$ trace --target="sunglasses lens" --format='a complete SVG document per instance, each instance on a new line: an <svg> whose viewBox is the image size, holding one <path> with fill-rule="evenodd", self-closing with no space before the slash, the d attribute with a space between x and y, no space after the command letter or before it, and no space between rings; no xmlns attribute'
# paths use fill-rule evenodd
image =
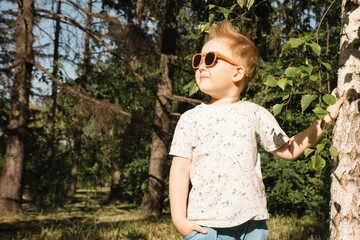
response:
<svg viewBox="0 0 360 240"><path fill-rule="evenodd" d="M202 57L201 55L195 55L193 59L193 67L197 68L200 64Z"/></svg>
<svg viewBox="0 0 360 240"><path fill-rule="evenodd" d="M214 63L216 55L214 54L216 53L210 52L206 54L205 59L205 64L206 66L210 66Z"/></svg>

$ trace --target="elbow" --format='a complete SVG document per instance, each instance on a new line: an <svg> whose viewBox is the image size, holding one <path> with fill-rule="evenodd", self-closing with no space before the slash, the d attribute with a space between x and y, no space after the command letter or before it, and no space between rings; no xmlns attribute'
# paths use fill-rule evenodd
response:
<svg viewBox="0 0 360 240"><path fill-rule="evenodd" d="M303 152L299 152L297 148L294 147L294 145L291 140L278 149L272 152L274 155L284 160L289 161L294 161L301 156Z"/></svg>

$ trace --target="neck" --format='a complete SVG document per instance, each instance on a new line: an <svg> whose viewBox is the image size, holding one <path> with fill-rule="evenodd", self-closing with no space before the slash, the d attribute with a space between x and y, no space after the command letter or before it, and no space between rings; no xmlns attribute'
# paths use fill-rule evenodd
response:
<svg viewBox="0 0 360 240"><path fill-rule="evenodd" d="M238 102L240 101L240 97L231 97L229 98L224 98L218 99L212 98L210 102L209 101L209 105L227 105Z"/></svg>

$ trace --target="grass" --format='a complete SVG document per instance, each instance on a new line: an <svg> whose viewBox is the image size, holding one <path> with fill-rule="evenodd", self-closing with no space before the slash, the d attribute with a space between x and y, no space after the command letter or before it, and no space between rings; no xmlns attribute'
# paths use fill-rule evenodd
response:
<svg viewBox="0 0 360 240"><path fill-rule="evenodd" d="M111 205L107 205L103 206L99 204L105 199L108 193L107 191L87 192L89 191L79 191L76 195L74 201L51 213L42 213L38 211L31 205L27 203L23 204L24 210L24 214L20 216L8 218L0 217L0 239L37 239L65 240L74 239L87 239L91 240L95 239L152 240L181 240L182 238L177 232L171 221L170 214L165 214L158 217L145 217L140 215L137 207L133 205L123 204L117 206ZM273 216L267 222L270 234L270 240L304 240L327 239L327 224L314 221L310 219L298 219L295 217L277 216Z"/></svg>

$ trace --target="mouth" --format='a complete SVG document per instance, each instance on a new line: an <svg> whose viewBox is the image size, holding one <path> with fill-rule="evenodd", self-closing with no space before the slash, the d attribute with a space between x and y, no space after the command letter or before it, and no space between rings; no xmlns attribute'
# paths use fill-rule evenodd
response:
<svg viewBox="0 0 360 240"><path fill-rule="evenodd" d="M200 76L200 80L204 79L208 79L210 77L206 76Z"/></svg>

